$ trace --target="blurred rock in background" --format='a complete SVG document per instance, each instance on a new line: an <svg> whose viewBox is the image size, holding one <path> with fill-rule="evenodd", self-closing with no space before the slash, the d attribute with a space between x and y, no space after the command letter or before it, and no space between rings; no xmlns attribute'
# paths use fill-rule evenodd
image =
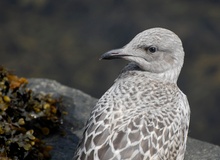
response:
<svg viewBox="0 0 220 160"><path fill-rule="evenodd" d="M138 33L146 29L153 27L162 27L167 28L173 31L182 39L186 54L184 67L180 76L178 84L188 97L191 107L191 125L189 135L192 137L220 145L220 129L219 125L220 121L220 55L220 49L219 45L220 39L220 1L216 0L207 1L203 0L181 1L183 2L155 0L151 2L142 0L133 1L131 0L93 1L67 0L63 1L55 0L8 0L0 2L0 64L14 71L17 75L25 77L37 77L54 79L62 83L71 87L77 88L93 96L98 98L110 87L122 68L128 62L122 61L99 61L99 56L110 49L122 47Z"/></svg>

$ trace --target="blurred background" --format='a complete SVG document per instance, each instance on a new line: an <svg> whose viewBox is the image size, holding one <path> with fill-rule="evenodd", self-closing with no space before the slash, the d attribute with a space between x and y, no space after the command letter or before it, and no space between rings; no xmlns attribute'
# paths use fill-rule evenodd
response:
<svg viewBox="0 0 220 160"><path fill-rule="evenodd" d="M179 86L188 97L191 107L191 123L189 135L192 137L220 145L220 39L220 0L190 0L182 1L166 0L168 1L160 0L149 1L143 0L107 0L103 1L77 0L2 0L0 3L0 64L13 71L17 75L29 78L46 78L53 79L67 86L79 89L97 98L98 98L110 87L122 68L127 62L122 60L110 61L98 61L101 54L111 49L121 47L128 43L136 34L146 29L153 27L162 27L167 28L173 31L182 39L186 54L184 66L178 82Z"/></svg>

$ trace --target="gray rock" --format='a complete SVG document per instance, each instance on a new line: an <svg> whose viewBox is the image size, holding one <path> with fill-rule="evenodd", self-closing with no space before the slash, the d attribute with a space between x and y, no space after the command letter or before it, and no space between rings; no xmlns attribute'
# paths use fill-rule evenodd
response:
<svg viewBox="0 0 220 160"><path fill-rule="evenodd" d="M220 160L220 147L216 145L215 145L205 142L191 138L188 138L187 145L186 153L185 158L185 160Z"/></svg>
<svg viewBox="0 0 220 160"><path fill-rule="evenodd" d="M70 88L59 83L53 80L43 79L29 79L28 87L37 93L51 94L54 97L62 97L63 102L63 106L62 111L66 111L68 114L63 117L63 123L60 129L65 132L65 136L61 136L60 133L55 133L51 136L45 139L46 143L53 146L53 149L51 153L52 157L52 160L71 160L72 157L77 146L79 140L82 136L83 131L83 127L87 120L89 116L91 110L97 101L98 100L76 89ZM215 145L200 141L192 138L188 138L187 145L187 152L186 150L185 160L220 160L220 147Z"/></svg>

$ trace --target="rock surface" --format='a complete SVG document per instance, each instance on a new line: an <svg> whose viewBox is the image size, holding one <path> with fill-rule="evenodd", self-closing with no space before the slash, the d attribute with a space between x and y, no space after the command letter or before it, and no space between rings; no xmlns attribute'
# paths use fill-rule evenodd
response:
<svg viewBox="0 0 220 160"><path fill-rule="evenodd" d="M45 139L45 142L54 147L51 153L52 157L52 160L71 160L79 140L81 138L83 131L83 127L87 120L89 116L91 110L97 101L98 100L76 89L70 88L63 85L53 80L43 79L29 79L28 87L37 93L51 94L55 97L62 97L63 102L63 106L62 111L66 111L68 114L63 116L63 123L60 130L64 131L65 135L61 137L60 133L55 133L51 136ZM215 145L200 141L192 138L188 138L186 155L185 156L185 160L220 160L220 147Z"/></svg>

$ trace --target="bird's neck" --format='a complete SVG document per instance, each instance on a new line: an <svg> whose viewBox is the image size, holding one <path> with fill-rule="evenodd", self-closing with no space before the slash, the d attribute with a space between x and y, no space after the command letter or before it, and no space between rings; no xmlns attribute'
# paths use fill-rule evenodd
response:
<svg viewBox="0 0 220 160"><path fill-rule="evenodd" d="M178 79L181 68L182 67L178 68L174 68L160 73L154 73L147 71L142 70L142 69L135 64L133 63L131 63L127 65L122 71L122 73L131 72L137 72L137 74L140 74L146 76L146 78L149 78L156 79L156 80L165 82L174 83L176 84Z"/></svg>
<svg viewBox="0 0 220 160"><path fill-rule="evenodd" d="M173 83L177 83L178 77L179 77L180 69L176 68L174 69L168 70L164 72L160 73L152 73L159 78L165 80L163 81L167 81Z"/></svg>

